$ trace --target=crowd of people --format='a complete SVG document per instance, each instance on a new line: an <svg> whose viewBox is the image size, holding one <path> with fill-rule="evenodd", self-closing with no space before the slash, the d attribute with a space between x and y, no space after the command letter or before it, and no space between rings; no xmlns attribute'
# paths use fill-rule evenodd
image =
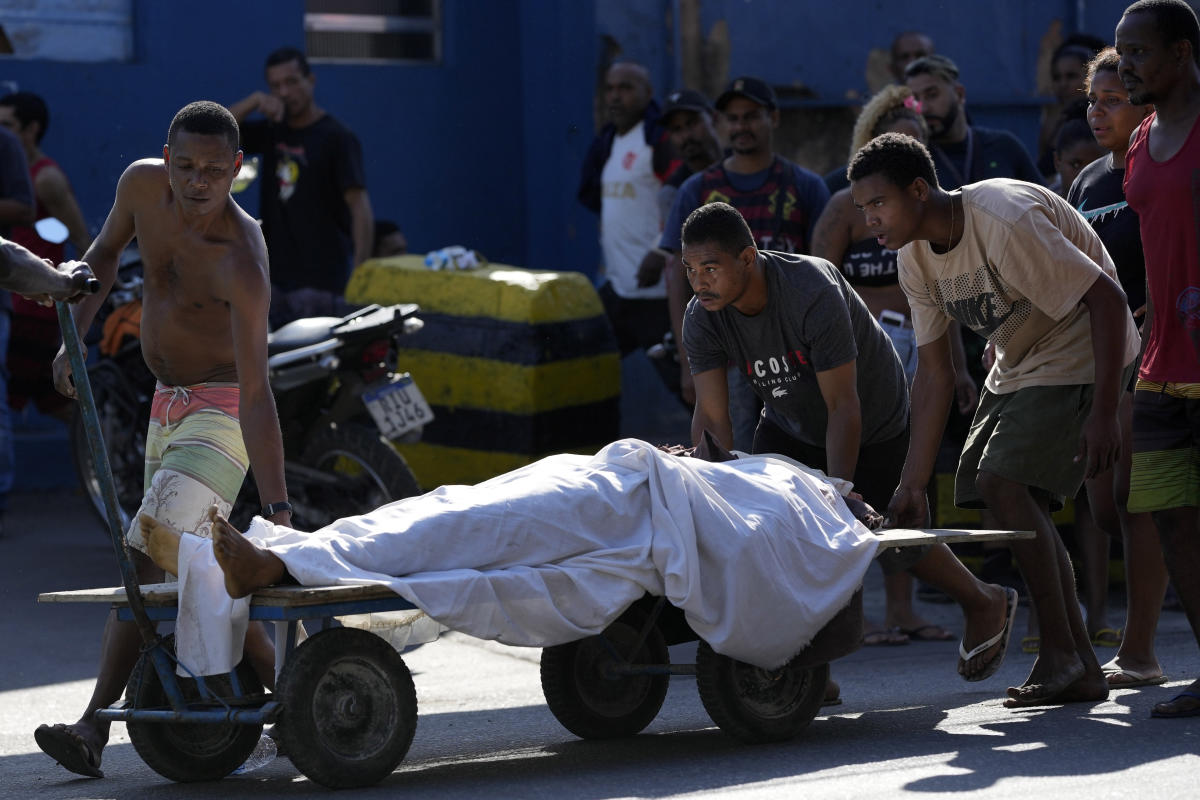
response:
<svg viewBox="0 0 1200 800"><path fill-rule="evenodd" d="M849 144L847 168L824 178L778 153L779 101L768 81L738 76L714 101L689 88L671 92L659 106L646 67L619 61L605 72L607 121L585 159L578 198L600 215L606 279L599 291L622 355L674 336L679 362L663 376L691 410L693 445L709 436L726 449L783 454L845 482L897 526L929 526L928 491L952 411L972 419L958 458L954 503L983 510L986 526L1036 533L1012 546L1037 623L1024 642L1037 657L1026 682L1007 691L1010 708L1103 700L1111 690L1164 683L1153 640L1169 578L1195 632L1200 632L1200 258L1191 174L1200 164L1200 24L1184 0L1138 0L1116 24L1115 44L1069 41L1051 59L1062 107L1040 162L1010 133L973 124L958 66L924 34L906 31L892 43L896 82L865 104ZM0 514L12 480L8 405L30 401L57 415L74 394L68 363L44 306L52 299L74 299L77 326L85 331L114 281L119 254L136 236L144 264L142 350L158 381L148 444L144 514L174 529L201 532L230 507L248 467L253 469L266 521L290 523L278 425L266 375L267 319L340 311L352 267L379 251L408 249L400 229L374 221L357 137L314 102L315 78L302 52L284 47L265 61L266 86L227 107L207 101L188 104L171 121L161 159L140 159L124 170L105 224L92 240L62 169L39 148L50 119L44 101L28 92L0 98L0 286L34 299L13 304L11 333L40 342L0 394ZM1015 587L970 572L950 549L940 545L884 554L886 613L868 632L871 644L960 638L959 674L974 682L995 673L1008 648L1018 596ZM40 726L37 744L67 770L98 777L109 728L93 714L117 699L139 652L139 633L111 615L106 625L95 692L77 723ZM1123 539L1128 603L1124 629L1109 627L1104 599L1109 534ZM913 606L914 577L961 605L966 626L961 638L923 619ZM229 195L244 152L262 153L261 227ZM1089 602L1080 610L1073 564L1050 514L1072 497L1077 501L1078 553ZM251 625L245 647L265 686L273 685L273 651L263 629ZM51 215L63 222L83 265L24 225ZM1159 717L1200 716L1199 680L1150 712ZM141 581L161 578L135 522L127 533ZM0 360L9 352L10 313L0 308ZM1096 646L1117 646L1116 656L1101 665ZM102 291L79 296L93 270ZM1084 95L1082 138L1072 94Z"/></svg>
<svg viewBox="0 0 1200 800"><path fill-rule="evenodd" d="M868 644L952 637L915 612L910 572L959 601L1002 583L1026 593L1035 608L1022 648L1038 655L1027 683L1010 691L1011 706L1102 699L1109 690L1165 683L1153 644L1170 573L1180 603L1200 633L1200 596L1192 574L1200 496L1200 443L1195 401L1200 395L1200 286L1195 225L1182 183L1194 151L1199 53L1194 12L1180 0L1145 0L1129 7L1116 30L1115 47L1088 35L1067 38L1049 59L1055 101L1045 111L1036 157L1011 133L973 123L958 66L922 32L904 32L892 42L894 84L877 93L861 110L848 148L850 165L821 178L775 151L781 109L770 84L756 76L739 76L713 101L689 88L670 92L659 107L645 67L623 61L609 67L603 92L609 119L584 164L579 198L600 214L606 281L600 288L623 355L671 336L677 344L680 398L693 412L693 443L706 431L736 451L785 453L846 481L899 524L930 524L926 494L939 452L960 450L954 503L980 509L985 527L1037 531L1035 540L1011 546L1022 575L1012 579L1008 550L988 554L981 586L963 588L953 555L885 565L886 619L868 624ZM1125 626L1111 626L1107 609L1110 536L1123 542L1128 602ZM961 671L972 675L1003 654L1004 645L971 626L969 614ZM1074 545L1085 603L1081 612L1073 566L1050 513L1075 499ZM1152 711L1157 716L1200 715L1200 681ZM946 432L950 410L972 421L962 442ZM1117 648L1115 656L1101 665L1095 647ZM993 618L1004 610L1003 594L991 593Z"/></svg>

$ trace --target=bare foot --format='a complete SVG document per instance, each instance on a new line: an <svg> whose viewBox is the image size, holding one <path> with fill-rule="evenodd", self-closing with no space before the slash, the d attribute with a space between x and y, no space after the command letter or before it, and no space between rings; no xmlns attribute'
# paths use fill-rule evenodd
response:
<svg viewBox="0 0 1200 800"><path fill-rule="evenodd" d="M286 576L285 565L278 557L266 550L255 545L232 526L227 519L220 515L215 504L208 513L212 523L212 534L214 555L224 574L225 587L230 597L235 599L247 596L259 589L280 582Z"/></svg>
<svg viewBox="0 0 1200 800"><path fill-rule="evenodd" d="M140 514L139 523L147 548L147 554L158 567L174 575L179 575L178 557L181 534L171 526L156 519L146 514Z"/></svg>
<svg viewBox="0 0 1200 800"><path fill-rule="evenodd" d="M1009 699L1003 704L1010 708L1055 704L1075 701L1068 699L1068 694L1072 696L1080 692L1066 692L1070 688L1075 688L1075 684L1083 682L1078 688L1086 690L1085 684L1096 681L1097 676L1087 676L1084 664L1077 657L1073 661L1062 666L1048 666L1046 657L1043 653L1038 659L1027 681L1021 687L1008 687L1007 692ZM1098 690L1103 692L1102 700L1107 697L1108 686L1102 675L1098 679Z"/></svg>
<svg viewBox="0 0 1200 800"><path fill-rule="evenodd" d="M1019 708L1035 706L1056 705L1077 702L1100 702L1106 700L1109 694L1109 687L1104 677L1085 674L1064 686L1057 686L1049 683L1031 684L1007 691L1011 697L1003 702L1006 708Z"/></svg>

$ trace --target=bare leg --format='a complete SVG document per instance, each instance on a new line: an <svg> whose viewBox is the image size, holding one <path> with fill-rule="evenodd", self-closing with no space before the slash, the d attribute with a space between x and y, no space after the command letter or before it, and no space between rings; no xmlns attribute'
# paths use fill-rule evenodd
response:
<svg viewBox="0 0 1200 800"><path fill-rule="evenodd" d="M927 554L909 570L911 574L946 593L958 603L964 614L965 628L962 640L964 648L969 651L991 638L1004 628L1007 619L1008 601L1007 591L1000 585L983 583L967 569L944 543L932 546ZM960 665L959 672L964 678L971 679L990 667L1004 645L1002 641Z"/></svg>
<svg viewBox="0 0 1200 800"><path fill-rule="evenodd" d="M1110 545L1109 534L1109 520L1116 522L1115 510L1112 506L1112 473L1109 471L1085 483L1088 488L1077 495L1075 509L1075 535L1080 558L1080 573L1083 584L1083 597L1086 610L1086 628L1090 637L1095 637L1098 631L1109 628L1108 615L1108 569Z"/></svg>
<svg viewBox="0 0 1200 800"><path fill-rule="evenodd" d="M907 572L900 572L885 576L886 614L885 623L888 628L894 628L917 640L940 640L954 638L950 633L940 626L930 623L916 612L913 602L914 582L912 575Z"/></svg>
<svg viewBox="0 0 1200 800"><path fill-rule="evenodd" d="M224 574L227 593L234 599L250 595L258 589L281 582L287 574L284 564L278 557L266 550L255 545L232 526L228 520L218 514L215 506L210 509L214 555Z"/></svg>
<svg viewBox="0 0 1200 800"><path fill-rule="evenodd" d="M1092 649L1075 596L1074 579L1070 561L1044 502L1034 498L1029 487L981 469L977 476L976 485L1003 528L1017 530L1034 530L1037 538L1012 541L1012 548L1026 581L1037 617L1040 634L1040 649L1032 671L1023 686L1009 689L1010 700L1005 705L1018 706L1106 699L1108 688Z"/></svg>
<svg viewBox="0 0 1200 800"><path fill-rule="evenodd" d="M1183 606L1194 635L1200 645L1200 512L1196 507L1186 506L1152 513L1154 521L1159 531L1166 563L1173 583ZM1154 708L1154 712L1169 715L1173 710L1177 713L1181 705L1194 706L1198 701L1184 697L1180 699L1157 704ZM1200 693L1200 678L1186 687L1186 691Z"/></svg>
<svg viewBox="0 0 1200 800"><path fill-rule="evenodd" d="M1129 670L1147 678L1158 678L1164 672L1157 658L1154 642L1158 622L1169 578L1163 558L1163 549L1153 517L1148 513L1130 514L1127 509L1132 446L1132 394L1127 391L1122 399L1121 418L1123 441L1121 459L1114 471L1114 500L1118 511L1123 540L1124 560L1126 575L1127 609L1123 639L1115 658L1105 665L1110 686L1116 688L1137 678L1119 674L1118 670Z"/></svg>
<svg viewBox="0 0 1200 800"><path fill-rule="evenodd" d="M110 722L95 719L94 713L99 709L108 707L120 698L140 654L143 642L136 623L119 621L113 610L107 618L102 636L100 661L96 683L91 697L81 717L74 724L54 727L63 729L76 743L89 751L89 759L98 767L109 736ZM140 584L160 582L163 578L162 571L140 552L130 551Z"/></svg>

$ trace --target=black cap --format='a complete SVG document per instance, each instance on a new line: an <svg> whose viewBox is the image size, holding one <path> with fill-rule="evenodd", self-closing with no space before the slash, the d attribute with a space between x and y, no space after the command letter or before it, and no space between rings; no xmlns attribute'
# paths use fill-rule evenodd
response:
<svg viewBox="0 0 1200 800"><path fill-rule="evenodd" d="M666 98L666 102L661 117L664 123L670 115L677 111L707 112L711 114L713 110L711 103L704 95L697 91L690 89L682 89L670 93Z"/></svg>
<svg viewBox="0 0 1200 800"><path fill-rule="evenodd" d="M718 110L722 110L735 97L744 97L769 109L774 111L777 107L776 95L767 83L755 77L743 76L733 80L728 87L718 98L715 105Z"/></svg>

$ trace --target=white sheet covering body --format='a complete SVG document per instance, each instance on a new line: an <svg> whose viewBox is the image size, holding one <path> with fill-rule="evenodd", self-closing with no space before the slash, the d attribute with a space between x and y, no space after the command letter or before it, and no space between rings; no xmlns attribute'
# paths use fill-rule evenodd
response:
<svg viewBox="0 0 1200 800"><path fill-rule="evenodd" d="M385 584L445 626L477 637L526 646L550 646L597 634L645 592L663 596L683 611L690 626L718 652L768 669L783 665L852 598L877 550L877 539L855 519L830 484L779 459L757 456L718 464L666 454L648 443L626 438L592 456L556 455L474 486L446 486L306 534L256 518L246 535L278 556L301 585ZM179 643L229 635L219 619L181 612L180 621L212 623L212 630L178 639ZM208 568L208 559L199 558L189 573ZM181 598L196 599L181 586Z"/></svg>

